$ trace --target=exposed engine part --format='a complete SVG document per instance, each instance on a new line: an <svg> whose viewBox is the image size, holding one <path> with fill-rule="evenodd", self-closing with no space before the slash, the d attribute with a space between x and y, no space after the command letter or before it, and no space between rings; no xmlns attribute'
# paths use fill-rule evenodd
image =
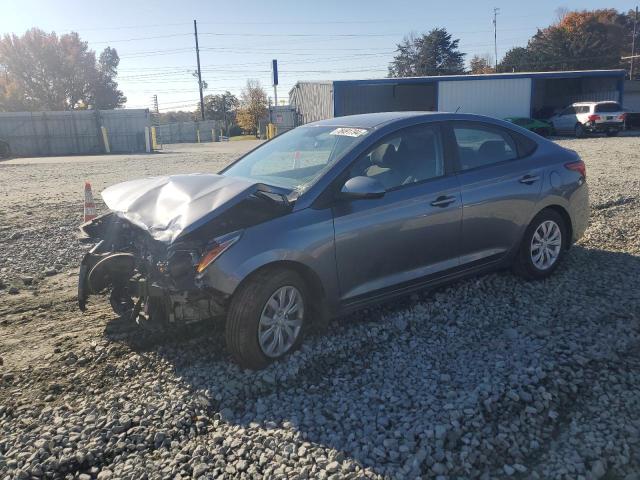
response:
<svg viewBox="0 0 640 480"><path fill-rule="evenodd" d="M128 318L147 328L155 330L184 325L223 316L227 300L218 292L210 288L199 273L239 238L241 228L246 225L258 223L282 214L291 207L286 197L259 184L234 183L221 176L193 176L156 179L144 184L149 190L145 195L146 201L129 203L133 197L118 197L117 204L123 207L120 211L103 215L80 226L83 238L89 241L95 239L100 241L82 260L78 290L79 307L84 311L90 295L108 292L113 311L123 318ZM185 201L185 205L173 212L141 207L161 200L157 191L179 185L191 185L192 180L197 183L196 188ZM114 193L120 187L103 192L103 198L115 201ZM134 207L143 209L131 217L129 209ZM184 227L181 232L180 223L187 218L191 219ZM137 199L138 187L131 189ZM135 185L121 185L126 190ZM192 206L192 210L186 209L186 204Z"/></svg>
<svg viewBox="0 0 640 480"><path fill-rule="evenodd" d="M122 287L112 288L110 296L110 303L113 310L116 314L122 318L132 318L134 308L135 304L128 290Z"/></svg>
<svg viewBox="0 0 640 480"><path fill-rule="evenodd" d="M87 281L91 293L98 293L111 286L118 289L122 289L134 272L135 266L135 258L132 254L119 252L101 258L89 271Z"/></svg>
<svg viewBox="0 0 640 480"><path fill-rule="evenodd" d="M188 324L210 319L214 317L219 316L224 312L223 308L220 302L207 298L188 301L185 294L177 296L172 296L173 306L173 314L175 323L184 324Z"/></svg>
<svg viewBox="0 0 640 480"><path fill-rule="evenodd" d="M169 326L169 320L167 299L162 297L157 297L147 296L149 297L140 298L133 311L133 320L140 326L150 331L156 332L165 331Z"/></svg>

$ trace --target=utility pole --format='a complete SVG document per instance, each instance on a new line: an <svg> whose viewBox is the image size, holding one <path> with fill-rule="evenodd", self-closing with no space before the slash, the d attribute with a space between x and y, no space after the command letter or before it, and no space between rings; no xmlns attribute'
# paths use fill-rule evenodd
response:
<svg viewBox="0 0 640 480"><path fill-rule="evenodd" d="M494 40L494 44L495 66L495 73L497 73L498 62L497 43L497 16L499 12L500 8L494 7L493 12Z"/></svg>
<svg viewBox="0 0 640 480"><path fill-rule="evenodd" d="M153 105L153 109L156 114L159 114L159 109L158 98L157 94L154 94L152 98Z"/></svg>
<svg viewBox="0 0 640 480"><path fill-rule="evenodd" d="M630 71L629 80L633 80L634 65L635 47L637 27L638 15L638 6L636 6L635 11L632 40L631 58L630 61Z"/></svg>
<svg viewBox="0 0 640 480"><path fill-rule="evenodd" d="M225 135L228 135L227 121L226 108L226 96L223 92L222 97L222 101L223 119L224 129Z"/></svg>
<svg viewBox="0 0 640 480"><path fill-rule="evenodd" d="M195 18L193 22L194 26L195 44L197 60L197 69L199 88L200 103L201 113L201 118L204 122L205 118L205 114L203 93L201 73L200 59L199 50L198 40L197 23Z"/></svg>

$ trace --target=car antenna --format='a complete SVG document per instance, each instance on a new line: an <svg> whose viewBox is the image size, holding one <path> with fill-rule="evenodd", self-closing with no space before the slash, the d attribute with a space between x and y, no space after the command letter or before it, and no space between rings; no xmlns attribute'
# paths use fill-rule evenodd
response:
<svg viewBox="0 0 640 480"><path fill-rule="evenodd" d="M459 109L460 111L461 106L458 106L454 113L458 113Z"/></svg>

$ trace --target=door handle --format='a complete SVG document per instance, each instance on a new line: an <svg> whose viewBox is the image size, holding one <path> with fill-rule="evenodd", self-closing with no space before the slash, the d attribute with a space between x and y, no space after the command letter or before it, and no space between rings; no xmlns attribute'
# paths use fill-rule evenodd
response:
<svg viewBox="0 0 640 480"><path fill-rule="evenodd" d="M440 207L444 207L456 201L456 197L454 196L439 196L436 200L432 201L431 204L433 206Z"/></svg>
<svg viewBox="0 0 640 480"><path fill-rule="evenodd" d="M519 179L519 182L523 184L527 184L529 185L535 183L541 178L537 175L525 175Z"/></svg>

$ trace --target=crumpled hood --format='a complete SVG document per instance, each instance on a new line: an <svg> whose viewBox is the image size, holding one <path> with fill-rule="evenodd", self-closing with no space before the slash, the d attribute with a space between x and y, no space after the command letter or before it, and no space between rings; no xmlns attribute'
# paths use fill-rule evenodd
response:
<svg viewBox="0 0 640 480"><path fill-rule="evenodd" d="M153 238L159 241L171 243L182 234L194 230L196 226L216 216L256 192L259 184L236 178L215 174L187 174L181 175L154 177L124 182L108 187L101 194L107 206L118 215L125 218L150 233Z"/></svg>

